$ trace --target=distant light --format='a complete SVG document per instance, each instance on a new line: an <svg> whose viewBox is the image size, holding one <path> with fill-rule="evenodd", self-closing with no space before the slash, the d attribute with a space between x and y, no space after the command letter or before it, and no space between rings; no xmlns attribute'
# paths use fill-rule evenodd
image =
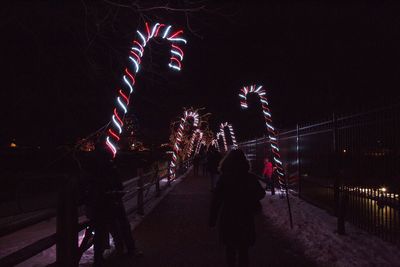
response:
<svg viewBox="0 0 400 267"><path fill-rule="evenodd" d="M12 142L11 141L10 147L15 148L17 147L16 143Z"/></svg>
<svg viewBox="0 0 400 267"><path fill-rule="evenodd" d="M386 192L388 190L384 187L383 187L379 189L383 192Z"/></svg>
<svg viewBox="0 0 400 267"><path fill-rule="evenodd" d="M343 153L346 153L348 151L345 149L343 149Z"/></svg>

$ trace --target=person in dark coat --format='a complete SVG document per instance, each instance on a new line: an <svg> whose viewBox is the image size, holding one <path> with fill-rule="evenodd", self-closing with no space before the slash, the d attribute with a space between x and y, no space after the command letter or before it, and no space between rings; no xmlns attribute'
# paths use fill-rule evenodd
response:
<svg viewBox="0 0 400 267"><path fill-rule="evenodd" d="M113 221L113 210L112 212L113 201L108 192L113 190L112 177L114 175L111 163L111 155L99 145L94 152L92 152L85 165L85 169L89 180L88 187L86 205L86 214L89 219L94 235L93 239L94 249L94 266L100 266L104 263L103 254L104 250L109 246L109 238L110 226Z"/></svg>
<svg viewBox="0 0 400 267"><path fill-rule="evenodd" d="M250 166L242 150L231 150L221 163L220 166L221 175L214 192L211 206L209 223L211 227L215 226L219 217L218 226L221 240L226 247L226 257L228 266L236 266L236 256L238 256L239 266L248 266L248 250L250 246L254 245L256 236L255 232L254 217L260 206L260 201L265 195L265 191L259 183L257 177L249 172Z"/></svg>

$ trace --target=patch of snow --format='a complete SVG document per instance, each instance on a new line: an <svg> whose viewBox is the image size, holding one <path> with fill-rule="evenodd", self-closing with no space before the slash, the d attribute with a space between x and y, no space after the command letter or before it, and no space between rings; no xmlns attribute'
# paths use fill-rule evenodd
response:
<svg viewBox="0 0 400 267"><path fill-rule="evenodd" d="M286 198L281 198L277 195L272 196L268 191L266 196L262 201L264 215L268 218L272 225L281 230L284 235L300 244L304 249L306 256L316 261L318 265L323 266L351 267L354 266L400 266L400 249L394 245L385 241L354 226L346 222L346 235L339 235L336 233L337 219L325 211L310 204L302 200L295 196L290 195L290 201L293 219L293 229L290 228L289 217Z"/></svg>

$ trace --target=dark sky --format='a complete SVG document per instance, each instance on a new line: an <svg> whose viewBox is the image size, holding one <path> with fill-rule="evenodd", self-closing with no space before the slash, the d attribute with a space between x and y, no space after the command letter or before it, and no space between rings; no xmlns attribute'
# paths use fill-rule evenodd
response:
<svg viewBox="0 0 400 267"><path fill-rule="evenodd" d="M137 91L129 108L137 117L140 128L148 142L167 141L170 121L182 113L182 107L205 107L204 112L212 112L211 122L214 128L222 121L233 122L239 141L263 133L257 105L251 105L250 111L241 111L237 94L243 85L255 83L264 85L267 91L275 125L281 129L293 127L297 122L310 122L330 118L333 111L339 114L356 112L400 102L399 57L400 41L400 5L378 4L361 4L326 5L309 2L282 5L210 4L202 11L189 13L190 32L183 13L162 10L139 12L133 8L119 7L106 2L88 3L83 1L71 4L52 4L50 0L37 3L20 3L0 10L2 85L0 99L1 103L2 125L0 132L1 144L7 143L13 138L24 144L59 144L73 142L78 137L84 137L107 123L114 105L116 91L121 81L121 72L127 64L127 53L137 28L143 27L143 19L170 23L184 28L188 42L186 46L182 72L176 73L168 70L168 46L164 43L152 43L146 50L141 71L137 77Z"/></svg>

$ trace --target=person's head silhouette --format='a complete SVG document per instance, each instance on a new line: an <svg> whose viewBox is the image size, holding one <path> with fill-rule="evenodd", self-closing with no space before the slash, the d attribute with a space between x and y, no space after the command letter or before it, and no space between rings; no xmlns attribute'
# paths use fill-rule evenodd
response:
<svg viewBox="0 0 400 267"><path fill-rule="evenodd" d="M222 173L233 172L248 172L250 169L250 165L243 151L239 149L235 149L237 150L231 150L224 158L221 162L220 165L220 170Z"/></svg>

